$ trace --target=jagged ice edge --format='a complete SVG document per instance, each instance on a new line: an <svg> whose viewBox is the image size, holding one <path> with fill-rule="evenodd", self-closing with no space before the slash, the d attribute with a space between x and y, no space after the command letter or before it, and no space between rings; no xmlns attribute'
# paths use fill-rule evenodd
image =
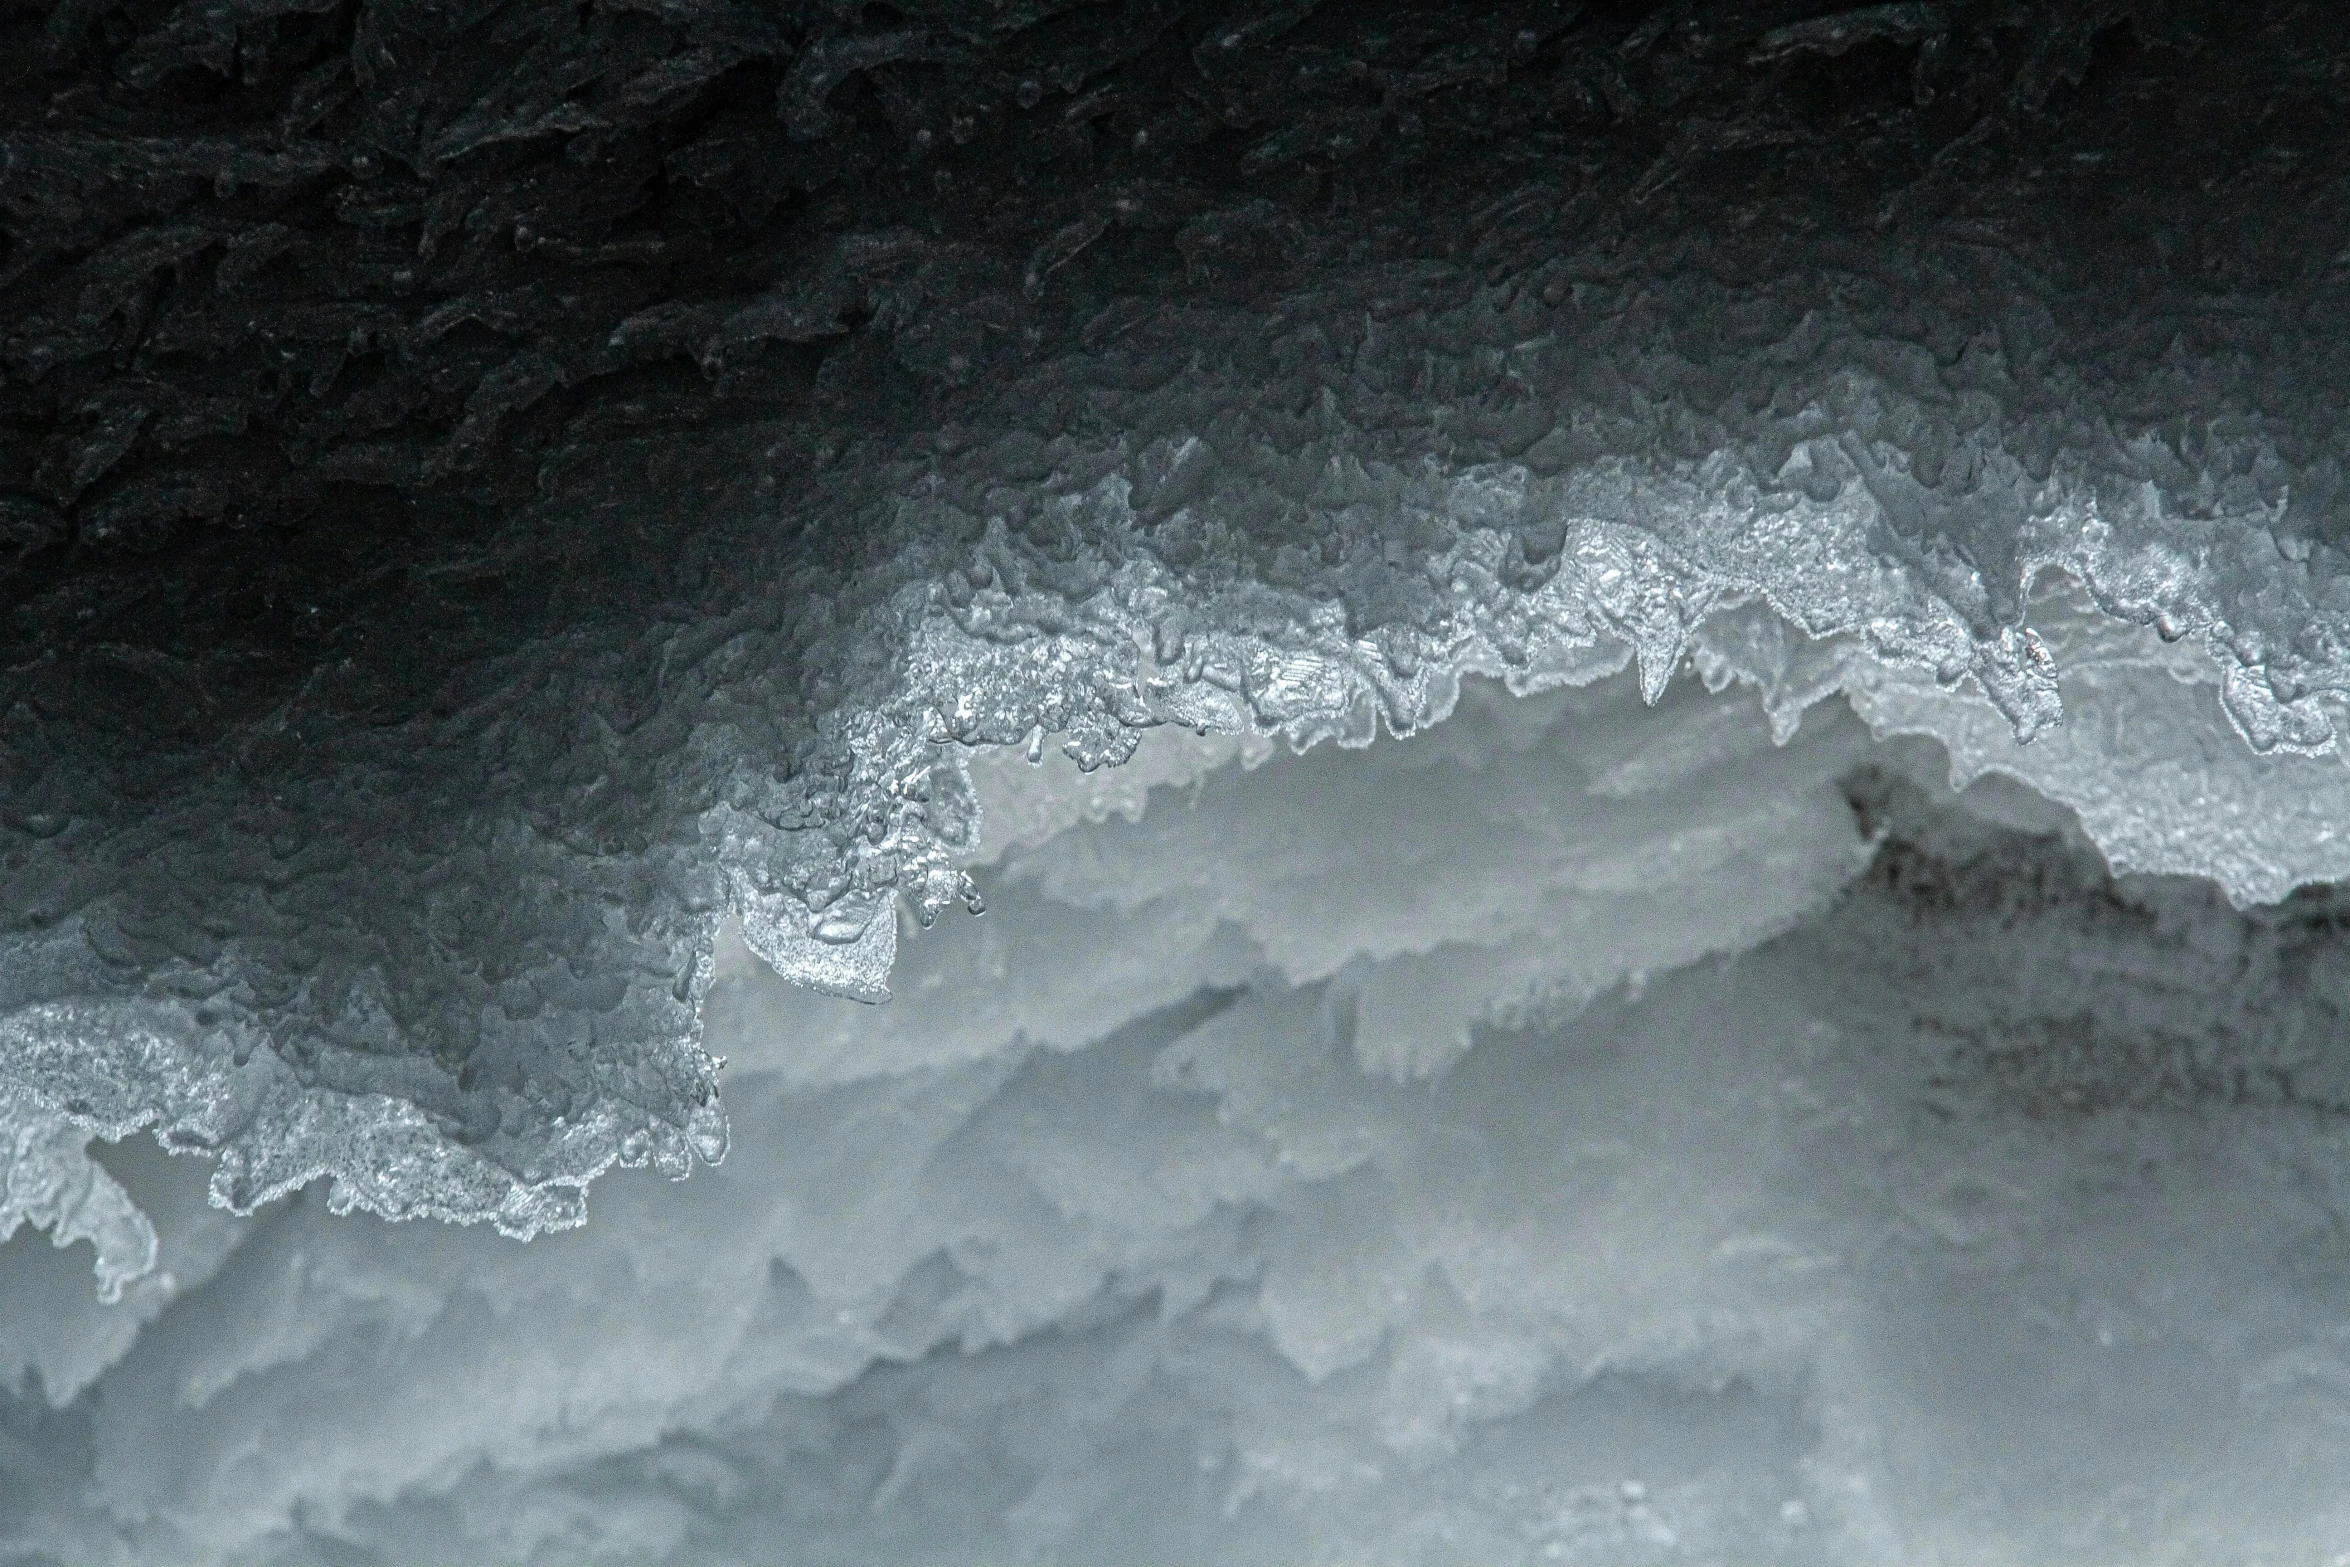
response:
<svg viewBox="0 0 2350 1567"><path fill-rule="evenodd" d="M703 820L749 946L787 978L823 991L880 1000L895 956L897 895L926 923L955 899L976 900L961 866L980 841L964 748L1056 734L1081 768L1116 764L1158 723L1354 747L1442 720L1468 674L1496 676L1521 695L1638 663L1643 695L1656 699L1717 614L1760 604L1800 640L1849 639L1868 662L1979 690L2022 742L2062 719L2057 660L2029 626L1982 627L1980 578L1957 562L1886 558L1885 503L1913 482L1846 439L1799 444L1789 466L1842 458L1848 473L1829 502L1764 492L1730 455L1662 471L1619 458L1551 478L1514 463L1404 468L1331 455L1315 503L1325 514L1417 519L1448 539L1413 565L1382 563L1362 579L1410 575L1441 603L1435 615L1355 634L1349 605L1230 572L1219 582L1175 572L1150 549L1125 472L1037 503L1099 551L1094 590L1075 598L1031 585L1032 554L1001 516L986 519L970 561L918 570L887 597L900 651L890 701L837 716L856 763L847 799L923 804L851 851L846 873L801 880L818 834L777 832L768 813L721 804ZM175 1002L36 1007L9 1020L7 1047L56 1123L108 1138L153 1125L168 1146L219 1152L214 1201L242 1213L328 1174L334 1209L492 1224L519 1238L585 1221L584 1187L619 1161L688 1169L685 1146L624 1150L616 1117L598 1110L567 1130L560 1175L533 1183L470 1153L395 1095L319 1095L260 1050L232 1074L196 1051L197 1020ZM2307 557L2278 542L2279 508L2250 507L2201 522L2202 549L2151 537L2166 521L2155 485L2118 531L2085 474L2058 471L2036 485L2003 453L1989 488L2022 500L2030 522L2020 572L2026 587L2053 573L2078 585L2105 615L2204 643L2220 671L2224 711L2254 752L2333 753L2333 658L2300 661L2299 676L2275 679L2264 632L2229 621L2217 567L2241 570L2270 618L2328 625ZM1785 735L1806 707L1848 684L1850 664L1798 678L1787 637L1746 627L1734 643L1706 642L1707 684L1753 683ZM895 503L901 537L955 537L934 499L902 491ZM716 1107L679 1141L713 1161L724 1149ZM1196 439L1162 441L1142 456L1174 471L1194 458ZM236 1131L263 1122L279 1130L262 1148L246 1147ZM1526 538L1556 533L1556 555L1529 560ZM708 916L702 964L721 918ZM161 1104L140 1079L169 1085Z"/></svg>

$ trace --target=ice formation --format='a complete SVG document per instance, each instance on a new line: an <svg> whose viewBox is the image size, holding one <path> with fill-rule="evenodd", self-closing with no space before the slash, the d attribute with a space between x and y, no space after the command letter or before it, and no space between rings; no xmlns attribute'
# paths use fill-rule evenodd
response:
<svg viewBox="0 0 2350 1567"><path fill-rule="evenodd" d="M883 989L900 898L927 920L956 900L974 826L953 747L1047 734L1088 762L1119 758L1150 723L1360 738L1438 714L1463 668L1537 686L1623 644L1658 690L1719 608L1769 606L1746 678L1960 685L2024 734L2055 723L2067 667L2031 610L2043 590L2201 650L2230 722L2260 754L2332 754L2339 648L2341 306L2324 47L2287 8L1897 7L1804 18L1799 7L1608 9L1550 0L1459 18L1405 7L1379 23L1298 6L1220 22L1173 7L916 8L893 30L846 12L301 4L147 18L92 3L10 21L19 120L6 136L10 417L54 436L10 445L9 922L0 980L22 1089L94 1126L138 1118L221 1156L217 1192L238 1207L331 1175L341 1204L536 1229L578 1221L583 1184L617 1158L681 1171L725 1142L694 1013L712 932L731 913L770 962L833 990ZM2308 827L2325 805L2264 813L2253 763L2199 742L2065 783L2118 864L2206 872L2255 900L2340 869ZM1982 715L1919 687L1882 721L1968 734L1964 766L1993 755ZM2102 694L2130 709L2171 699L2152 655ZM2243 95L2269 105L2256 130L2202 144ZM1793 646L1825 638L1859 661L1830 676ZM2166 213L2148 192L2192 175L2208 193ZM2226 841L2203 841L2206 793L2232 802ZM2138 107L2163 93L2180 140L2150 134ZM201 136L182 123L196 87L220 99Z"/></svg>
<svg viewBox="0 0 2350 1567"><path fill-rule="evenodd" d="M62 0L0 15L0 1240L0 1561L2318 1560L2350 1543L2345 1470L2339 893L2350 871L2347 32L2309 0L1669 0L1265 0L793 0Z"/></svg>
<svg viewBox="0 0 2350 1567"><path fill-rule="evenodd" d="M1015 753L983 797L1029 795L1028 839L978 870L991 910L907 937L886 1008L788 986L736 942L722 949L705 1016L726 1068L734 1150L684 1185L611 1177L586 1228L519 1247L486 1231L337 1216L316 1190L239 1220L205 1208L195 1160L105 1155L158 1220L178 1292L134 1338L46 1246L7 1257L12 1357L43 1374L11 1409L8 1545L50 1561L2004 1562L2319 1561L2340 1544L2350 1348L2342 1314L2350 1066L2338 1048L2350 968L2332 892L2238 911L2208 879L2111 876L2070 813L1995 777L1953 794L1938 745L1876 738L1841 701L1815 707L1782 743L1754 692L1677 684L1651 709L1626 671L1529 699L1473 683L1446 722L1412 739L1260 759L1157 741L1138 761L1164 779L1128 812Z"/></svg>

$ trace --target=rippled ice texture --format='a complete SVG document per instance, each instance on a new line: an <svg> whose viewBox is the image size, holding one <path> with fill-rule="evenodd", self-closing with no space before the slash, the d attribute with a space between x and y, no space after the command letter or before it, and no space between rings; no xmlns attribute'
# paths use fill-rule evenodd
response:
<svg viewBox="0 0 2350 1567"><path fill-rule="evenodd" d="M732 1156L682 1185L616 1175L588 1228L519 1246L485 1231L334 1215L318 1187L239 1220L203 1205L204 1166L135 1141L97 1152L160 1235L158 1266L101 1307L83 1253L23 1232L0 1253L0 1377L23 1380L0 1427L0 1558L79 1563L830 1562L2318 1563L2350 1535L2350 1061L2341 1048L2350 969L2332 890L2239 910L2210 879L2111 872L2076 815L2000 772L1953 793L1951 752L1898 731L1934 696L1873 687L1773 723L1751 686L1679 683L1648 709L1629 669L1522 699L1472 681L1449 720L1413 738L1297 754L1160 730L1124 776L983 755L975 788L1001 827L975 872L991 910L904 935L886 1008L790 988L727 936L704 1012L735 1122ZM2116 654L2113 689L2221 728L2212 685L2146 686Z"/></svg>
<svg viewBox="0 0 2350 1567"><path fill-rule="evenodd" d="M1961 773L2017 772L2069 808L2116 868L2211 876L2248 907L2350 872L2338 723L2350 714L2349 67L2315 0L1529 0L1247 4L1216 0L603 0L554 8L524 0L76 0L0 10L0 927L0 1121L28 1191L23 1217L107 1233L107 1279L126 1282L145 1243L77 1149L141 1125L214 1156L214 1195L243 1211L329 1176L331 1205L536 1233L583 1222L589 1184L617 1162L679 1173L723 1155L729 1124L698 1022L721 925L789 977L852 996L889 987L900 910L953 915L976 828L963 753L1008 744L1115 762L1158 725L1360 742L1440 717L1463 670L1538 691L1630 655L1650 696L1685 668L1757 687L1780 721L1839 690L1874 731L1945 736ZM1493 984L1520 974L1542 934L1488 961ZM1360 1025L1378 1038L1406 1001L1371 995ZM1434 1037L1393 1047L1396 1071L1443 1056ZM1337 953L1282 956L1306 980Z"/></svg>

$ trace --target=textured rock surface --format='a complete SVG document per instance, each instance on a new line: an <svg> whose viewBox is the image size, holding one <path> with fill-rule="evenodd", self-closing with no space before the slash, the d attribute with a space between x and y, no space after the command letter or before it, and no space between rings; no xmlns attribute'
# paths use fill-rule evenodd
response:
<svg viewBox="0 0 2350 1567"><path fill-rule="evenodd" d="M1358 739L1444 711L1461 666L1538 686L1629 646L1654 693L1715 609L1759 603L1857 659L1832 681L1916 684L1871 722L1966 735L1962 766L1992 766L1979 711L1938 706L1932 682L1981 694L2016 733L2056 722L2069 666L2031 608L2057 572L2099 613L2209 651L2198 675L2251 748L2092 773L2071 795L2118 864L2207 871L2254 900L2339 870L2332 843L2263 828L2261 754L2318 754L2331 799L2342 654L2343 49L2326 16L2297 4L1608 5L1195 7L1155 0L1078 5L69 4L0 17L0 419L8 613L0 703L0 1022L13 1090L88 1129L139 1122L221 1155L216 1193L239 1208L329 1175L339 1204L537 1229L575 1222L585 1182L616 1159L682 1172L726 1137L695 1019L722 919L789 974L849 994L885 985L899 900L925 921L960 898L975 827L957 745L1049 735L1087 763L1121 758L1153 722ZM1713 668L1781 681L1800 660L1767 623ZM2238 790L2248 826L2198 860L2205 778Z"/></svg>

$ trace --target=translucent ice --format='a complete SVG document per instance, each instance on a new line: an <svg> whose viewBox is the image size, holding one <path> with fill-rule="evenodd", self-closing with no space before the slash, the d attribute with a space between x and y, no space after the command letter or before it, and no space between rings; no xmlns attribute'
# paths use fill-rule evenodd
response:
<svg viewBox="0 0 2350 1567"><path fill-rule="evenodd" d="M119 1301L125 1285L153 1268L158 1245L152 1224L115 1181L86 1155L90 1134L22 1093L0 1097L0 1146L6 1147L6 1164L0 1167L0 1241L27 1225L49 1231L55 1245L62 1248L86 1240L92 1243L101 1300Z"/></svg>
<svg viewBox="0 0 2350 1567"><path fill-rule="evenodd" d="M105 1349L78 1391L23 1392L11 1407L0 1540L64 1560L509 1562L842 1560L1980 1563L2305 1559L2338 1538L2344 1404L2341 969L2332 891L2240 911L2208 880L2112 875L2066 809L1994 777L1953 793L1938 744L1872 737L1839 697L1817 703L1781 745L1755 691L1681 683L1648 708L1628 670L1521 700L1472 681L1446 721L1412 739L1256 759L1181 746L1137 759L1166 780L1123 811L1011 748L1026 829L977 871L991 911L905 935L887 1007L812 994L723 946L705 1008L733 1105L733 1153L684 1187L616 1176L587 1228L517 1247L485 1232L335 1215L316 1189L204 1239L198 1161L108 1155L199 1282ZM1399 904L1391 864L1418 849L1477 873ZM105 1322L86 1290L59 1335Z"/></svg>

